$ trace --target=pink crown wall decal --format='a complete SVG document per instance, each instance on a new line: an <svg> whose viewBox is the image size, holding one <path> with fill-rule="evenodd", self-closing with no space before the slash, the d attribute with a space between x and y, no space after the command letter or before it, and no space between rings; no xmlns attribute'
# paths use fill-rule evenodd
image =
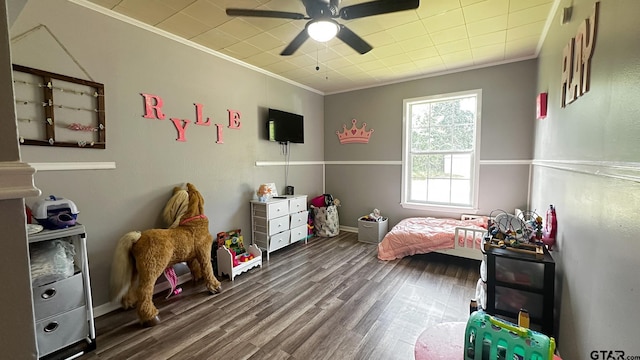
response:
<svg viewBox="0 0 640 360"><path fill-rule="evenodd" d="M371 135L375 131L372 129L366 132L366 124L364 121L361 128L356 127L357 120L353 118L351 129L347 129L346 125L343 124L343 132L335 131L338 137L341 144L356 143L368 143Z"/></svg>

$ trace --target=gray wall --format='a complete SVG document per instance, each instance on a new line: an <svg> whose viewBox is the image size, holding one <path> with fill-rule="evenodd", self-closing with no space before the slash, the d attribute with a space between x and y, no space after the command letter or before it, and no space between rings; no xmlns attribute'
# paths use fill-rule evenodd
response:
<svg viewBox="0 0 640 360"><path fill-rule="evenodd" d="M377 208L390 219L390 226L409 216L437 216L457 217L461 214L445 213L434 213L405 209L400 205L401 179L403 99L476 89L482 89L479 208L479 214L488 214L495 209L511 210L517 207L526 208L528 196L529 164L533 150L533 135L535 112L535 94L536 60L524 61L350 92L325 96L325 160L330 163L326 167L326 191L343 201L339 211L341 225L357 227L357 219ZM367 129L375 129L368 144L340 144L335 131L342 131L344 123L349 130L353 118L358 120L357 126L361 127L363 122L367 122Z"/></svg>
<svg viewBox="0 0 640 360"><path fill-rule="evenodd" d="M311 135L323 132L323 95L284 82L186 45L63 0L48 1L34 0L28 2L11 28L12 38L40 24L45 24L71 54L66 54L43 27L11 43L14 63L84 79L88 78L75 63L74 58L95 81L105 84L107 144L105 150L21 146L23 160L30 163L66 162L71 163L115 163L116 168L108 170L40 171L35 176L35 181L45 197L51 194L73 200L79 209L79 220L87 228L89 262L95 307L107 303L111 259L117 240L127 232L160 226L159 216L174 186L190 182L197 186L205 198L205 213L211 220L210 233L240 228L250 240L249 203L260 183L273 182L283 191L285 172L282 166L257 167L255 161L277 162L285 160L278 144L265 140L266 108L273 107L305 115L306 144L291 144L291 161L322 161L323 138ZM322 194L322 165L289 168L289 183L296 185L296 194ZM177 132L168 117L195 120L195 102L204 104L204 116L212 118L212 123L223 124L224 144L216 144L216 128L192 125L186 129L186 142L175 142ZM143 119L144 107L141 92L162 96L166 120ZM242 112L240 130L228 129L227 108ZM37 198L29 198L26 203L32 204Z"/></svg>
<svg viewBox="0 0 640 360"><path fill-rule="evenodd" d="M591 351L624 350L627 356L637 356L640 352L637 334L640 316L636 309L640 282L639 239L640 223L635 219L640 209L639 159L640 121L640 31L637 25L640 3L636 0L601 1L595 48L592 59L590 91L564 108L560 108L560 85L562 49L578 31L579 24L592 14L594 0L573 0L572 21L560 27L559 14L555 16L539 57L538 78L538 92L549 91L549 117L537 123L535 131L535 166L533 174L532 205L540 208L553 204L557 206L558 226L558 247L553 253L556 263L560 295L560 351L564 359L591 359Z"/></svg>

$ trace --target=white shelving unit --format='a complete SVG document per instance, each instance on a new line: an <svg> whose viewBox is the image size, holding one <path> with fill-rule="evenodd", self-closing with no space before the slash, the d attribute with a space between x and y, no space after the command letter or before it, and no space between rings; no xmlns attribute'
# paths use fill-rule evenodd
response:
<svg viewBox="0 0 640 360"><path fill-rule="evenodd" d="M246 248L248 253L252 254L254 258L245 262L240 262L237 266L233 267L233 256L227 247L223 245L217 249L218 275L221 276L226 273L230 278L232 282L236 276L255 267L262 267L262 258L261 250L256 245L252 244ZM235 256L241 256L239 254Z"/></svg>
<svg viewBox="0 0 640 360"><path fill-rule="evenodd" d="M270 253L297 242L303 240L307 243L307 236L308 232L307 224L308 220L307 199L307 195L291 195L278 198L272 198L264 203L257 200L251 200L252 242L262 250L266 251L268 262Z"/></svg>
<svg viewBox="0 0 640 360"><path fill-rule="evenodd" d="M57 240L65 241L72 244L75 251L74 262L74 272L72 276L40 285L33 286L33 302L35 319L38 354L40 359L59 359L79 356L96 348L95 336L95 330L86 244L86 233L83 225L79 224L69 228L58 230L45 230L39 233L29 235L29 244L35 246L42 242Z"/></svg>

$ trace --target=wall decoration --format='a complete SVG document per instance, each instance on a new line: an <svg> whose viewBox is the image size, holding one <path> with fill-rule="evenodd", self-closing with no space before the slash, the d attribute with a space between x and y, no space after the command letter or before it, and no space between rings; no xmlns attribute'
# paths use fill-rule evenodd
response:
<svg viewBox="0 0 640 360"><path fill-rule="evenodd" d="M33 145L106 149L106 130L104 91L104 85L96 82L80 79L13 64L13 72L16 109L18 123L19 141L21 145Z"/></svg>
<svg viewBox="0 0 640 360"><path fill-rule="evenodd" d="M352 126L349 130L343 123L343 132L335 131L338 137L341 144L358 143L368 143L372 133L374 132L374 128L366 132L366 125L367 125L364 121L361 128L356 127L357 120L353 118L352 122Z"/></svg>
<svg viewBox="0 0 640 360"><path fill-rule="evenodd" d="M546 118L547 114L547 93L545 92L546 93L541 93L537 95L536 102L536 118L538 119L542 119Z"/></svg>
<svg viewBox="0 0 640 360"><path fill-rule="evenodd" d="M597 29L597 18L599 7L599 2L595 2L592 15L583 21L578 28L576 36L570 40L563 50L561 84L561 107L565 107L589 91L591 57L593 55Z"/></svg>
<svg viewBox="0 0 640 360"><path fill-rule="evenodd" d="M164 120L166 117L162 110L164 102L160 96L146 93L141 93L144 101L144 111L143 118L151 119ZM178 134L175 141L186 142L186 131L188 126L192 121L188 119L170 118ZM228 128L237 130L241 128L241 112L231 109L227 109L228 117ZM193 124L203 126L211 126L211 120L208 116L205 121L203 114L203 105L198 103L194 103L195 109L196 120ZM216 143L220 144L224 143L223 138L223 124L214 124L216 127Z"/></svg>

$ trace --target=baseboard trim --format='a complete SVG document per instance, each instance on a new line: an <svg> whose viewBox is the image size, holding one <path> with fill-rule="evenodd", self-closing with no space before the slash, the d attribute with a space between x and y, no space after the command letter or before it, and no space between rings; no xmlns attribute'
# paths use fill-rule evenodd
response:
<svg viewBox="0 0 640 360"><path fill-rule="evenodd" d="M109 302L93 308L94 317L97 318L104 315L121 308L121 305L119 303ZM166 281L155 285L153 293L154 295L166 290L170 289L170 284ZM182 275L178 277L178 286L192 279L191 273L187 273Z"/></svg>
<svg viewBox="0 0 640 360"><path fill-rule="evenodd" d="M350 232L354 233L358 233L358 228L354 227L346 226L339 226L339 229L342 231Z"/></svg>

